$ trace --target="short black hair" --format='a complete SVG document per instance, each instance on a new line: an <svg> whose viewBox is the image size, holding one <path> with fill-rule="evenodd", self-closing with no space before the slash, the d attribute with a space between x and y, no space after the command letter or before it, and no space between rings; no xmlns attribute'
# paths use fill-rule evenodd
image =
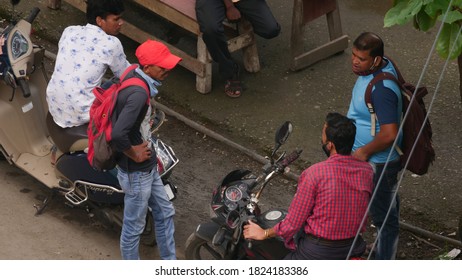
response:
<svg viewBox="0 0 462 280"><path fill-rule="evenodd" d="M343 155L347 155L351 154L355 138L356 132L356 127L353 120L348 118L340 113L333 112L327 114L325 122L327 126L325 131L327 140L332 142L335 146L337 153Z"/></svg>
<svg viewBox="0 0 462 280"><path fill-rule="evenodd" d="M382 40L377 34L370 32L365 32L363 33L362 33L357 37L353 43L354 47L361 51L369 51L370 56L373 57L383 57L384 53L384 44Z"/></svg>
<svg viewBox="0 0 462 280"><path fill-rule="evenodd" d="M87 5L86 16L88 23L96 25L96 19L98 16L105 20L108 15L120 15L125 11L123 0L86 0Z"/></svg>

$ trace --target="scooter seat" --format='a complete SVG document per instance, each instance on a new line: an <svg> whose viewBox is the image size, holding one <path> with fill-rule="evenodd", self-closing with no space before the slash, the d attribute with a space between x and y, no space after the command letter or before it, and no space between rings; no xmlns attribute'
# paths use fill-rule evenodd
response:
<svg viewBox="0 0 462 280"><path fill-rule="evenodd" d="M63 128L58 125L54 122L53 118L50 113L47 113L46 122L48 130L49 130L50 136L54 143L60 151L64 153L80 151L84 151L88 146L87 125L83 125L75 127Z"/></svg>

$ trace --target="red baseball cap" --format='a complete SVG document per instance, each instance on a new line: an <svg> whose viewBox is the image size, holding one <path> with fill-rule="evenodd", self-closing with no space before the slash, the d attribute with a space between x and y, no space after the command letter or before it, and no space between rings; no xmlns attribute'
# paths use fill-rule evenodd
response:
<svg viewBox="0 0 462 280"><path fill-rule="evenodd" d="M179 57L172 54L167 47L163 43L153 40L148 39L148 40L140 45L136 50L135 54L138 60L141 65L155 65L169 70L175 67L182 59Z"/></svg>

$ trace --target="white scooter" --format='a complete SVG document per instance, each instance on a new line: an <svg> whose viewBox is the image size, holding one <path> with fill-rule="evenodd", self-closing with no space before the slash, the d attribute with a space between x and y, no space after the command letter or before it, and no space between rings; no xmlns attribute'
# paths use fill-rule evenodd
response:
<svg viewBox="0 0 462 280"><path fill-rule="evenodd" d="M39 12L39 8L34 8L28 17L12 23L0 32L0 100L0 154L11 164L20 168L41 182L51 190L50 194L37 209L37 214L41 214L52 196L58 193L63 195L72 206L83 206L90 210L97 210L98 217L103 217L105 221L120 226L122 222L123 192L118 183L115 170L104 172L98 172L90 166L84 150L87 145L87 125L83 126L64 129L55 124L48 112L48 106L46 100L46 91L48 79L43 62L45 54L45 49L32 43L30 38L31 24ZM174 166L179 162L171 148L160 140L153 138L158 158L158 168L167 191L172 200L175 196L176 188L168 179ZM148 213L147 220L153 219Z"/></svg>

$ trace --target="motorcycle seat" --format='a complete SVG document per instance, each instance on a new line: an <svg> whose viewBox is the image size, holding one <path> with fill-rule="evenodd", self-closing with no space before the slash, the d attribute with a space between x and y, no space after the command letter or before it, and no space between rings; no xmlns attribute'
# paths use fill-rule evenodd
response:
<svg viewBox="0 0 462 280"><path fill-rule="evenodd" d="M54 122L53 118L50 113L47 113L46 122L47 126L50 136L54 143L61 152L65 153L81 151L85 151L88 146L87 125L83 125L75 127L63 128L58 125Z"/></svg>

